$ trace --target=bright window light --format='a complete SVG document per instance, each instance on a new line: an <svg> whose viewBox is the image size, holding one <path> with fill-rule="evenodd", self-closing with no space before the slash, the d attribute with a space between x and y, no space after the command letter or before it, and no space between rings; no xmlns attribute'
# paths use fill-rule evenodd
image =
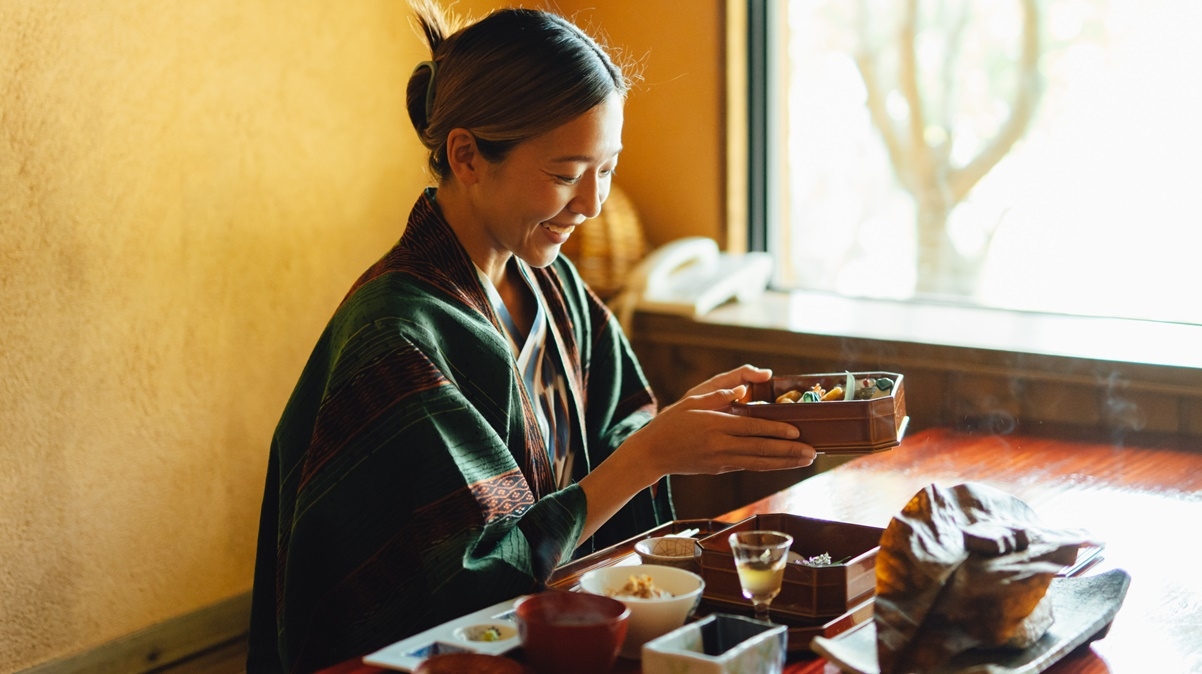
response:
<svg viewBox="0 0 1202 674"><path fill-rule="evenodd" d="M779 285L859 297L945 300L1004 309L1202 324L1202 199L1202 39L1202 2L1183 0L796 0L782 4L782 39L774 69L782 110L778 122L781 171L776 198L780 219L769 229L769 249L776 254Z"/></svg>

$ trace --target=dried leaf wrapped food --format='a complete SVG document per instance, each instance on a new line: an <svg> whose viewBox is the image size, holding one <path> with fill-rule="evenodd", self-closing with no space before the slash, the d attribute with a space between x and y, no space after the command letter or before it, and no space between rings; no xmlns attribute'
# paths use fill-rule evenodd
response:
<svg viewBox="0 0 1202 674"><path fill-rule="evenodd" d="M967 483L948 488L930 485L915 495L884 531L876 567L877 582L874 619L878 637L878 658L881 674L937 671L939 664L958 653L973 648L1026 647L1038 640L1053 622L1050 602L1043 601L1048 587L1058 571L1075 560L1077 550L1089 537L1082 531L1051 528L1041 524L1031 507L1012 495L980 483Z"/></svg>

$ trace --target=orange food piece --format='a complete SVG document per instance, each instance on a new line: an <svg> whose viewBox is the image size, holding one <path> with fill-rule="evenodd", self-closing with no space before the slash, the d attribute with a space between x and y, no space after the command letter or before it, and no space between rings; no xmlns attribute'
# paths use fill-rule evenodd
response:
<svg viewBox="0 0 1202 674"><path fill-rule="evenodd" d="M836 386L821 396L821 400L823 401L842 400L844 396L844 390L841 386Z"/></svg>

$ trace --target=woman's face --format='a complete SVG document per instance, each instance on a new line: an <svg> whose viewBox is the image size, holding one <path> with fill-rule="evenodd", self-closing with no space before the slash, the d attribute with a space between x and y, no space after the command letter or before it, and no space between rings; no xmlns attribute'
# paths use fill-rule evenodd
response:
<svg viewBox="0 0 1202 674"><path fill-rule="evenodd" d="M623 99L614 94L579 117L561 126L519 144L499 163L485 163L475 194L475 209L491 248L506 260L509 252L535 267L545 267L555 259L561 246L578 226L588 218L596 217L609 193L620 150L623 119Z"/></svg>

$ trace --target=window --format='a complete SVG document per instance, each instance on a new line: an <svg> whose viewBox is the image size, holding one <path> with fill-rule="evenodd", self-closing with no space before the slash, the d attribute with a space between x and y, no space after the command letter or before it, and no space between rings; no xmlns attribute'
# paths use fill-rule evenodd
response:
<svg viewBox="0 0 1202 674"><path fill-rule="evenodd" d="M751 111L752 153L750 243L767 247L776 256L777 286L857 297L958 302L1001 309L1201 324L1202 204L1195 196L1202 182L1202 43L1202 4L1192 0L773 0L749 2ZM760 161L762 187L758 197L755 146L770 150ZM757 70L755 53L767 55ZM755 91L758 76L767 90Z"/></svg>

